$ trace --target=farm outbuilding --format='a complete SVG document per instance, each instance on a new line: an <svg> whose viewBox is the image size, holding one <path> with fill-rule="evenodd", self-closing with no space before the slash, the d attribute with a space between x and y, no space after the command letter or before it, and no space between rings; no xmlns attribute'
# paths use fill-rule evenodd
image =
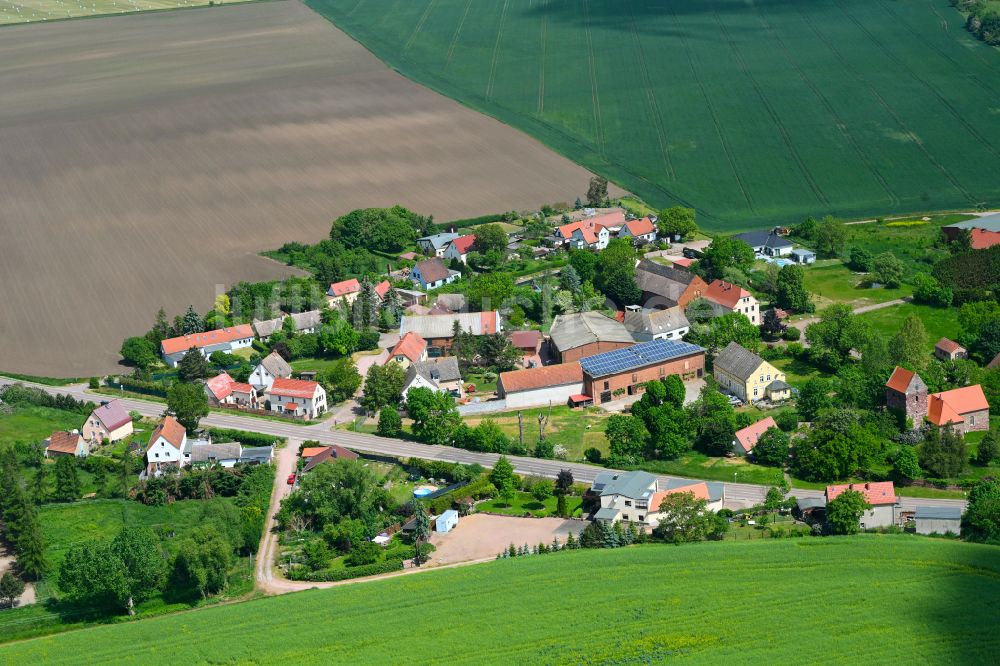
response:
<svg viewBox="0 0 1000 666"><path fill-rule="evenodd" d="M917 534L951 534L960 535L962 511L960 507L930 506L917 506L915 514L915 525Z"/></svg>
<svg viewBox="0 0 1000 666"><path fill-rule="evenodd" d="M436 532L445 533L449 532L458 525L459 515L457 511L453 509L447 510L437 517L435 525Z"/></svg>

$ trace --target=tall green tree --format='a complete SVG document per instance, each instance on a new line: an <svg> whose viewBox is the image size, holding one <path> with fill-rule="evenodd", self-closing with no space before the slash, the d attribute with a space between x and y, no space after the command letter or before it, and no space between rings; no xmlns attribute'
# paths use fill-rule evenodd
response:
<svg viewBox="0 0 1000 666"><path fill-rule="evenodd" d="M414 516L414 531L415 555L414 560L417 567L421 564L423 559L421 546L430 538L430 522L426 510L422 504L417 501Z"/></svg>
<svg viewBox="0 0 1000 666"><path fill-rule="evenodd" d="M204 330L204 326L201 318L195 311L191 305L189 305L182 319L182 334L187 335L203 332Z"/></svg>
<svg viewBox="0 0 1000 666"><path fill-rule="evenodd" d="M683 543L721 539L728 529L728 522L707 509L707 500L697 498L690 492L668 494L662 501L659 507L661 518L653 533L657 537L672 543Z"/></svg>
<svg viewBox="0 0 1000 666"><path fill-rule="evenodd" d="M942 428L929 428L926 432L923 440L918 447L918 454L921 467L938 478L955 478L965 470L969 457L963 434L949 425Z"/></svg>
<svg viewBox="0 0 1000 666"><path fill-rule="evenodd" d="M580 277L575 268L570 264L561 269L560 274L560 287L572 293L578 291L581 285Z"/></svg>
<svg viewBox="0 0 1000 666"><path fill-rule="evenodd" d="M609 443L609 460L612 465L629 465L641 462L646 445L647 432L642 420L632 415L613 414L608 420L606 425L605 434Z"/></svg>
<svg viewBox="0 0 1000 666"><path fill-rule="evenodd" d="M642 294L635 281L635 269L636 255L634 247L629 239L613 239L608 245L598 256L597 269L595 285L606 295L621 306L639 303Z"/></svg>
<svg viewBox="0 0 1000 666"><path fill-rule="evenodd" d="M377 435L384 437L398 437L402 431L402 425L401 418L396 407L384 407L380 410L377 428Z"/></svg>
<svg viewBox="0 0 1000 666"><path fill-rule="evenodd" d="M232 547L224 537L209 527L200 527L193 531L179 544L172 568L171 583L175 589L197 592L203 598L220 591L225 587L232 558Z"/></svg>
<svg viewBox="0 0 1000 666"><path fill-rule="evenodd" d="M589 206L594 207L602 206L604 202L608 199L608 180L602 176L593 176L590 180L587 193L587 202Z"/></svg>
<svg viewBox="0 0 1000 666"><path fill-rule="evenodd" d="M753 249L744 241L736 238L724 236L716 236L706 249L698 263L698 267L709 281L722 278L728 269L735 269L747 274L753 267L755 257Z"/></svg>
<svg viewBox="0 0 1000 666"><path fill-rule="evenodd" d="M980 442L978 447L976 460L979 465L986 466L995 460L1000 452L1000 433L995 429L987 433Z"/></svg>
<svg viewBox="0 0 1000 666"><path fill-rule="evenodd" d="M508 240L508 235L499 224L485 224L475 227L475 239L473 247L476 251L482 254L493 251L494 252L505 253L507 248Z"/></svg>
<svg viewBox="0 0 1000 666"><path fill-rule="evenodd" d="M493 467L489 475L490 482L499 490L507 487L514 488L517 484L517 479L512 465L506 457L501 455Z"/></svg>
<svg viewBox="0 0 1000 666"><path fill-rule="evenodd" d="M507 306L514 295L514 284L513 277L510 273L502 272L489 272L475 276L469 284L466 293L470 309L481 311L499 310Z"/></svg>
<svg viewBox="0 0 1000 666"><path fill-rule="evenodd" d="M916 371L924 369L929 361L927 332L921 319L915 315L910 315L904 321L897 332L891 340L888 346L890 357L892 363Z"/></svg>
<svg viewBox="0 0 1000 666"><path fill-rule="evenodd" d="M862 493L848 489L827 504L826 517L828 528L832 534L856 534L860 529L860 520L864 513L870 506Z"/></svg>
<svg viewBox="0 0 1000 666"><path fill-rule="evenodd" d="M32 478L32 484L31 491L35 502L42 503L47 499L49 492L48 490L49 466L43 463L38 468Z"/></svg>
<svg viewBox="0 0 1000 666"><path fill-rule="evenodd" d="M792 310L796 312L810 312L816 309L804 284L804 267L794 264L783 266L777 275L775 301L779 308Z"/></svg>
<svg viewBox="0 0 1000 666"><path fill-rule="evenodd" d="M208 362L202 354L197 348L193 347L186 352L177 365L177 373L178 379L182 382L192 382L209 377L211 374L212 370Z"/></svg>
<svg viewBox="0 0 1000 666"><path fill-rule="evenodd" d="M569 265L573 267L579 277L581 282L592 282L596 275L598 257L596 253L588 250L571 250L569 253Z"/></svg>
<svg viewBox="0 0 1000 666"><path fill-rule="evenodd" d="M123 562L116 556L109 543L97 541L89 541L71 546L64 558L59 571L59 588L68 599L94 606L125 608L129 595L127 576Z"/></svg>
<svg viewBox="0 0 1000 666"><path fill-rule="evenodd" d="M827 258L835 257L843 251L846 239L847 232L842 222L830 216L825 216L817 225L814 234L814 239L817 251L819 256Z"/></svg>
<svg viewBox="0 0 1000 666"><path fill-rule="evenodd" d="M30 580L39 580L48 568L48 562L45 555L45 549L41 527L35 508L28 504L22 513L18 522L17 537L15 545L15 550L18 567L25 577Z"/></svg>
<svg viewBox="0 0 1000 666"><path fill-rule="evenodd" d="M124 573L125 607L129 615L134 615L135 602L146 598L159 590L165 575L165 562L157 546L158 538L147 528L125 526L114 539L111 544L111 553L122 562Z"/></svg>
<svg viewBox="0 0 1000 666"><path fill-rule="evenodd" d="M141 369L147 369L155 365L158 361L157 348L155 344L145 337L131 337L125 339L120 350L120 354L125 361Z"/></svg>
<svg viewBox="0 0 1000 666"><path fill-rule="evenodd" d="M167 410L174 415L182 426L189 432L193 432L197 430L200 419L208 415L209 411L207 396L201 384L177 383L168 390L167 397Z"/></svg>
<svg viewBox="0 0 1000 666"><path fill-rule="evenodd" d="M69 456L60 456L56 461L54 468L55 487L54 498L59 501L74 501L80 498L82 494L81 485L78 474L76 458Z"/></svg>
<svg viewBox="0 0 1000 666"><path fill-rule="evenodd" d="M336 219L331 227L330 239L350 249L361 248L374 252L393 253L399 252L410 246L419 235L424 235L428 230L429 220L412 212L401 206L395 206L391 208L369 208L355 210Z"/></svg>
<svg viewBox="0 0 1000 666"><path fill-rule="evenodd" d="M410 389L406 400L408 412L413 421L412 429L415 435L424 441L433 444L446 444L450 443L456 429L461 423L461 417L458 412L453 396L447 393L422 387Z"/></svg>
<svg viewBox="0 0 1000 666"><path fill-rule="evenodd" d="M892 252L887 251L875 257L873 264L873 276L875 281L880 283L889 288L898 288L902 283L905 268L900 260L896 258Z"/></svg>
<svg viewBox="0 0 1000 666"><path fill-rule="evenodd" d="M697 232L696 218L694 209L676 206L661 210L658 216L657 226L660 234L672 240L676 236L680 236L682 241Z"/></svg>
<svg viewBox="0 0 1000 666"><path fill-rule="evenodd" d="M364 383L364 390L360 403L367 409L373 412L386 407L397 407L402 400L402 391L405 382L406 372L398 363L391 361L382 366L374 365L370 368Z"/></svg>
<svg viewBox="0 0 1000 666"><path fill-rule="evenodd" d="M969 493L966 511L963 516L961 526L963 537L968 540L981 542L996 543L1000 542L1000 482L994 479L984 479L975 485Z"/></svg>
<svg viewBox="0 0 1000 666"><path fill-rule="evenodd" d="M773 427L762 433L752 451L756 462L763 465L781 467L787 462L790 448L790 440L789 435L778 428Z"/></svg>
<svg viewBox="0 0 1000 666"><path fill-rule="evenodd" d="M9 607L13 607L15 603L25 591L25 582L13 572L8 570L0 578L0 603Z"/></svg>

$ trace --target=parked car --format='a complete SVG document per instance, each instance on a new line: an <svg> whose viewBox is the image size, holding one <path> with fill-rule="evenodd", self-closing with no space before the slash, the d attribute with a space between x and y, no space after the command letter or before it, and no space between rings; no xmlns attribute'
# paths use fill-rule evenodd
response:
<svg viewBox="0 0 1000 666"><path fill-rule="evenodd" d="M293 473L288 476L287 480L287 484L290 485L294 485L296 480L296 475L297 474Z"/></svg>

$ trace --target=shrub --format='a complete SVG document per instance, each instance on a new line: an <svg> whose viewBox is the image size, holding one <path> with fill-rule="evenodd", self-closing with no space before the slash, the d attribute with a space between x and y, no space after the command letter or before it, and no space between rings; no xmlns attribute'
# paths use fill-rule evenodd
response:
<svg viewBox="0 0 1000 666"><path fill-rule="evenodd" d="M594 447L590 447L584 451L584 456L587 461L593 464L600 464L602 460L602 455L600 451Z"/></svg>
<svg viewBox="0 0 1000 666"><path fill-rule="evenodd" d="M792 342L787 345L787 350L790 356L795 357L799 357L805 352L805 347L800 343L796 342Z"/></svg>
<svg viewBox="0 0 1000 666"><path fill-rule="evenodd" d="M789 327L785 329L782 335L782 338L787 341L796 341L800 339L801 335L801 330L793 326L789 326ZM789 345L788 351L791 352L791 345Z"/></svg>
<svg viewBox="0 0 1000 666"><path fill-rule="evenodd" d="M788 410L780 412L773 417L776 423L781 430L787 432L793 432L798 426L798 414L794 411Z"/></svg>

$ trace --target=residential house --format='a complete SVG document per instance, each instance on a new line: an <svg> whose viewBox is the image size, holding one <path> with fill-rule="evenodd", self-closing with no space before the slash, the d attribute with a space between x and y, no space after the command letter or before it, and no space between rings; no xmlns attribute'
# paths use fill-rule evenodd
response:
<svg viewBox="0 0 1000 666"><path fill-rule="evenodd" d="M623 324L598 312L589 311L577 313L557 315L552 322L549 335L553 355L559 362L564 363L578 360L583 357L630 346L634 343L632 336Z"/></svg>
<svg viewBox="0 0 1000 666"><path fill-rule="evenodd" d="M696 259L684 257L677 257L669 256L671 257L666 257L674 267L683 270L690 270L690 268L696 261Z"/></svg>
<svg viewBox="0 0 1000 666"><path fill-rule="evenodd" d="M655 225L648 216L641 219L632 220L625 222L618 234L618 238L631 238L635 244L653 243L656 239L657 233L657 229Z"/></svg>
<svg viewBox="0 0 1000 666"><path fill-rule="evenodd" d="M607 247L610 240L610 233L609 228L591 218L563 225L557 228L555 236L562 244L574 249L582 249L601 250Z"/></svg>
<svg viewBox="0 0 1000 666"><path fill-rule="evenodd" d="M237 442L216 443L206 442L197 444L190 447L190 463L192 467L199 466L210 466L217 465L228 468L234 467L240 460L242 453L242 445Z"/></svg>
<svg viewBox="0 0 1000 666"><path fill-rule="evenodd" d="M435 257L418 262L412 269L410 274L411 280L425 290L434 289L453 282L461 276L460 272L447 268L440 258Z"/></svg>
<svg viewBox="0 0 1000 666"><path fill-rule="evenodd" d="M176 367L181 358L192 348L199 350L203 356L207 358L215 351L221 351L229 353L242 348L250 347L255 335L252 327L248 323L201 333L197 333L165 339L161 342L161 354L165 363L170 367Z"/></svg>
<svg viewBox="0 0 1000 666"><path fill-rule="evenodd" d="M418 238L416 242L418 247L425 255L437 257L443 257L449 243L458 238L459 234L451 232L446 232L424 237Z"/></svg>
<svg viewBox="0 0 1000 666"><path fill-rule="evenodd" d="M283 329L285 319L290 317L293 323L294 332L304 334L315 333L322 325L320 309L311 311L292 314L267 320L253 320L253 328L258 338L264 341L268 340L273 333Z"/></svg>
<svg viewBox="0 0 1000 666"><path fill-rule="evenodd" d="M798 248L791 251L790 255L792 260L799 264L803 264L803 265L815 263L817 257L814 252L806 249Z"/></svg>
<svg viewBox="0 0 1000 666"><path fill-rule="evenodd" d="M785 374L756 354L746 349L735 342L731 342L715 357L713 374L722 389L734 395L745 402L756 402L767 397L767 390L773 382L785 382Z"/></svg>
<svg viewBox="0 0 1000 666"><path fill-rule="evenodd" d="M793 249L792 242L772 231L753 231L734 235L734 238L746 242L754 251L757 256L779 257L791 254Z"/></svg>
<svg viewBox="0 0 1000 666"><path fill-rule="evenodd" d="M276 352L271 352L268 356L261 360L261 362L254 368L249 377L248 382L257 389L258 394L262 393L272 385L274 380L280 378L287 378L291 377L292 369L288 362Z"/></svg>
<svg viewBox="0 0 1000 666"><path fill-rule="evenodd" d="M831 485L826 488L825 495L827 506L833 500L844 492L849 491L860 492L870 506L863 514L860 520L860 528L865 529L871 529L892 526L895 521L897 500L892 482L866 482L866 483Z"/></svg>
<svg viewBox="0 0 1000 666"><path fill-rule="evenodd" d="M643 304L648 308L661 309L676 307L686 308L691 301L702 296L709 287L701 277L687 270L664 265L644 258L636 267L636 283L642 291Z"/></svg>
<svg viewBox="0 0 1000 666"><path fill-rule="evenodd" d="M410 364L405 375L403 393L404 397L408 396L410 390L420 387L448 393L458 399L463 398L463 386L457 358L453 357L443 357Z"/></svg>
<svg viewBox="0 0 1000 666"><path fill-rule="evenodd" d="M258 390L249 383L236 382L228 373L224 372L206 381L205 390L210 402L215 405L235 405L243 408L256 409L258 402Z"/></svg>
<svg viewBox="0 0 1000 666"><path fill-rule="evenodd" d="M663 379L669 375L679 375L684 381L702 377L704 370L705 350L699 346L680 341L668 340L655 340L579 359L583 371L584 387L583 394L594 399L594 404L603 404L618 398L642 393L647 382Z"/></svg>
<svg viewBox="0 0 1000 666"><path fill-rule="evenodd" d="M508 409L537 406L566 404L572 396L583 394L583 371L578 361L561 364L517 370L500 373L497 384L497 396L505 401Z"/></svg>
<svg viewBox="0 0 1000 666"><path fill-rule="evenodd" d="M733 312L742 314L749 319L751 323L757 325L761 323L758 301L750 292L738 285L718 279L709 284L703 295L705 299L711 304L712 309L716 316L721 316Z"/></svg>
<svg viewBox="0 0 1000 666"><path fill-rule="evenodd" d="M778 427L773 417L768 416L763 419L746 427L736 431L733 443L733 450L736 454L745 456L751 454L753 449L763 434L773 428Z"/></svg>
<svg viewBox="0 0 1000 666"><path fill-rule="evenodd" d="M961 534L961 527L962 509L957 506L917 506L914 515L916 533L925 535L934 534L946 535L952 534L957 536Z"/></svg>
<svg viewBox="0 0 1000 666"><path fill-rule="evenodd" d="M174 417L167 415L163 420L152 432L145 452L146 467L142 476L159 476L167 471L177 472L185 461L185 453L189 448L186 430Z"/></svg>
<svg viewBox="0 0 1000 666"><path fill-rule="evenodd" d="M935 345L934 353L935 357L942 361L950 361L968 358L968 354L966 349L957 343L947 338L942 338Z"/></svg>
<svg viewBox="0 0 1000 666"><path fill-rule="evenodd" d="M132 419L121 400L102 401L100 406L91 412L82 429L82 434L85 440L92 444L99 444L105 442L117 442L125 439L133 433L133 424Z"/></svg>
<svg viewBox="0 0 1000 666"><path fill-rule="evenodd" d="M527 368L537 367L543 365L540 353L544 339L540 331L536 330L524 330L511 332L508 337L513 347L517 349L521 352L522 357L521 366Z"/></svg>
<svg viewBox="0 0 1000 666"><path fill-rule="evenodd" d="M889 410L898 412L916 428L920 426L928 413L929 393L928 388L921 378L915 372L896 366L886 385L886 403Z"/></svg>
<svg viewBox="0 0 1000 666"><path fill-rule="evenodd" d="M697 498L706 500L708 510L717 511L722 508L722 484L676 479L666 484L659 484L655 475L642 471L627 472L601 472L596 475L594 483L587 494L589 499L599 499L600 507L593 516L595 520L609 523L628 522L652 529L657 527L663 516L659 509L664 498L675 493L691 493Z"/></svg>
<svg viewBox="0 0 1000 666"><path fill-rule="evenodd" d="M927 419L931 424L941 427L951 425L963 434L974 431L984 431L989 429L989 404L986 399L981 386L977 384L942 392L929 394Z"/></svg>
<svg viewBox="0 0 1000 666"><path fill-rule="evenodd" d="M416 332L410 331L403 335L398 342L390 352L387 362L394 361L400 364L403 368L407 368L410 364L418 362L426 361L428 357L427 350L428 346L426 341Z"/></svg>
<svg viewBox="0 0 1000 666"><path fill-rule="evenodd" d="M420 291L398 288L394 290L399 295L401 303L404 307L417 306L423 305L427 300L427 294Z"/></svg>
<svg viewBox="0 0 1000 666"><path fill-rule="evenodd" d="M428 352L430 356L447 352L452 345L456 322L460 330L475 336L492 335L501 331L501 320L499 312L495 311L476 312L430 315L404 315L401 319L399 332L401 337L411 331L420 335L428 343Z"/></svg>
<svg viewBox="0 0 1000 666"><path fill-rule="evenodd" d="M325 389L318 382L298 379L276 378L264 394L267 406L270 412L315 419L327 411L327 397Z"/></svg>
<svg viewBox="0 0 1000 666"><path fill-rule="evenodd" d="M251 465L258 464L269 464L273 461L274 450L274 446L260 446L256 447L242 447L239 462L243 464Z"/></svg>
<svg viewBox="0 0 1000 666"><path fill-rule="evenodd" d="M468 253L473 249L476 239L475 235L470 234L458 237L449 242L442 255L442 258L449 261L455 259L466 265Z"/></svg>
<svg viewBox="0 0 1000 666"><path fill-rule="evenodd" d="M969 230L971 237L971 249L976 250L987 249L1000 243L1000 212L966 221L951 224L941 228L946 239L950 242L956 241L963 230Z"/></svg>
<svg viewBox="0 0 1000 666"><path fill-rule="evenodd" d="M307 473L323 462L335 460L357 460L359 457L357 453L338 445L329 445L331 446L313 447L303 449L301 456L304 464L302 468L302 473Z"/></svg>
<svg viewBox="0 0 1000 666"><path fill-rule="evenodd" d="M662 310L648 309L633 305L626 307L624 314L624 326L636 342L643 342L662 339L680 339L690 331L690 324L682 308L678 306Z"/></svg>
<svg viewBox="0 0 1000 666"><path fill-rule="evenodd" d="M361 292L361 285L359 280L355 278L350 279L330 284L326 296L327 303L329 307L335 306L338 302L342 302L351 305Z"/></svg>
<svg viewBox="0 0 1000 666"><path fill-rule="evenodd" d="M79 431L74 430L72 432L60 431L53 432L48 439L45 440L45 456L49 458L54 458L62 456L86 457L89 453L89 449L85 440Z"/></svg>

